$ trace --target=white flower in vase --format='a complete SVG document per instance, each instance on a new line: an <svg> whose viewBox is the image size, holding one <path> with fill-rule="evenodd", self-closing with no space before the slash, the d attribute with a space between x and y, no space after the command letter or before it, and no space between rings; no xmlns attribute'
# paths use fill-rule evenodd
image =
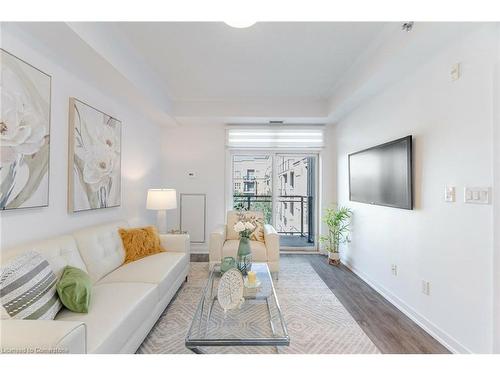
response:
<svg viewBox="0 0 500 375"><path fill-rule="evenodd" d="M245 224L241 221L239 221L234 225L233 229L238 233L240 233L246 230Z"/></svg>
<svg viewBox="0 0 500 375"><path fill-rule="evenodd" d="M254 230L255 228L255 227L251 222L247 222L243 225L245 225L245 229L249 230L250 232Z"/></svg>

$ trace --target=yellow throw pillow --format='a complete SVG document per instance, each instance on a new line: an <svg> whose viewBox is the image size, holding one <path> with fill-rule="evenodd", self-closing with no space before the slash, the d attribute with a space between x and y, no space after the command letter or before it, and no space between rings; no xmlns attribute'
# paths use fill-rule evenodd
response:
<svg viewBox="0 0 500 375"><path fill-rule="evenodd" d="M159 236L155 227L151 226L140 228L120 228L119 233L122 240L126 255L124 264L135 261L148 256L163 252L165 251L161 245Z"/></svg>

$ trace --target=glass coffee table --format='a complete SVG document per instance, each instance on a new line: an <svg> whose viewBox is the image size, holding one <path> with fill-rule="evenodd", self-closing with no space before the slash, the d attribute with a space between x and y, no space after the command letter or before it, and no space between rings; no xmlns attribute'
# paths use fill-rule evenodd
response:
<svg viewBox="0 0 500 375"><path fill-rule="evenodd" d="M266 263L253 263L252 267L261 283L260 287L253 289L245 288L244 295L245 300L240 308L224 312L217 300L218 285L221 277L220 265L215 265L210 271L209 277L203 292L185 340L185 347L198 354L205 353L202 347L240 346L274 346L277 351L279 346L288 346L290 341L285 322L279 304L270 272Z"/></svg>

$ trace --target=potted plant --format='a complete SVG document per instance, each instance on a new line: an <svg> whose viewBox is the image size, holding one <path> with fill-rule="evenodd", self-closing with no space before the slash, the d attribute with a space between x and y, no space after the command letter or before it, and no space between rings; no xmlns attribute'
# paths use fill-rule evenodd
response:
<svg viewBox="0 0 500 375"><path fill-rule="evenodd" d="M328 226L328 235L320 237L320 242L323 243L328 253L329 263L335 265L340 264L339 247L342 243L350 242L349 233L350 235L350 225L352 214L352 212L349 208L340 206L336 208L327 208L322 221Z"/></svg>

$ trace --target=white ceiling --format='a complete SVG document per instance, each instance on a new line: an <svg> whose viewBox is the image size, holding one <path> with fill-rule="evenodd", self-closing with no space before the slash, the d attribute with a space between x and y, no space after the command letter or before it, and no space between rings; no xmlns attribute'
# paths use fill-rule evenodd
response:
<svg viewBox="0 0 500 375"><path fill-rule="evenodd" d="M190 101L280 98L329 99L335 84L382 30L385 24L352 22L341 23L281 22L263 22L244 29L233 28L221 22L175 22L163 23L126 22L114 24L115 34L124 38L132 49L137 51L163 82L169 95L173 100Z"/></svg>
<svg viewBox="0 0 500 375"><path fill-rule="evenodd" d="M362 102L423 66L446 46L483 25L479 23L416 23L411 33L401 31L401 23L325 23L287 22L259 23L247 29L234 29L221 22L156 23L75 22L65 23L2 23L2 32L18 36L25 35L27 41L41 53L59 61L62 66L97 88L135 107L154 122L163 125L176 125L197 119L208 119L214 123L266 123L270 120L283 120L287 123L320 123L335 122Z"/></svg>

